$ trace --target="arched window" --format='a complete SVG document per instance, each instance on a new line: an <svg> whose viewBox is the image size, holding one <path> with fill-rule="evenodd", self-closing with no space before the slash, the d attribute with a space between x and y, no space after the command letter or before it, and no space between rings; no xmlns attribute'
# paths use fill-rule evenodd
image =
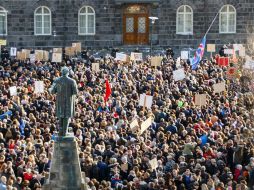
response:
<svg viewBox="0 0 254 190"><path fill-rule="evenodd" d="M235 33L236 31L236 9L231 5L225 5L221 8L220 15L220 33Z"/></svg>
<svg viewBox="0 0 254 190"><path fill-rule="evenodd" d="M83 6L79 11L79 18L78 22L79 26L79 35L95 35L95 12L93 8L89 6Z"/></svg>
<svg viewBox="0 0 254 190"><path fill-rule="evenodd" d="M176 29L176 33L186 35L193 34L193 11L191 7L187 5L183 5L179 7L177 11Z"/></svg>
<svg viewBox="0 0 254 190"><path fill-rule="evenodd" d="M35 35L51 35L51 12L49 8L44 6L41 6L37 8L34 13L34 29Z"/></svg>
<svg viewBox="0 0 254 190"><path fill-rule="evenodd" d="M7 11L2 7L0 7L0 35L7 35Z"/></svg>

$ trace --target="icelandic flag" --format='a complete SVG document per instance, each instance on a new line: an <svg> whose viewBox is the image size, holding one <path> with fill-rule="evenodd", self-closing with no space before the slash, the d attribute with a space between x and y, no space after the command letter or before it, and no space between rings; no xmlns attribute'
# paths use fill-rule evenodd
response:
<svg viewBox="0 0 254 190"><path fill-rule="evenodd" d="M205 35L202 40L202 41L199 46L195 53L194 57L191 62L192 70L198 69L197 68L197 67L199 63L202 59L204 53L206 42L206 35Z"/></svg>

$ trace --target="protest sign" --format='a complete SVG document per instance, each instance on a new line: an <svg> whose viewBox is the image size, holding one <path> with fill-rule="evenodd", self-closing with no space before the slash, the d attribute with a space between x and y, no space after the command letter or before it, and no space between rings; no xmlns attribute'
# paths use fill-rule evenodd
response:
<svg viewBox="0 0 254 190"><path fill-rule="evenodd" d="M245 57L246 53L245 54L246 50L245 52L245 47L241 47L239 51L239 56L241 57Z"/></svg>
<svg viewBox="0 0 254 190"><path fill-rule="evenodd" d="M173 79L176 81L183 80L185 77L185 73L183 68L181 69L180 69L173 71Z"/></svg>
<svg viewBox="0 0 254 190"><path fill-rule="evenodd" d="M49 52L47 51L43 51L43 61L48 61L49 59Z"/></svg>
<svg viewBox="0 0 254 190"><path fill-rule="evenodd" d="M31 63L35 63L36 59L35 54L30 54L29 57Z"/></svg>
<svg viewBox="0 0 254 190"><path fill-rule="evenodd" d="M38 60L42 61L43 59L43 50L35 50L35 60L40 61Z"/></svg>
<svg viewBox="0 0 254 190"><path fill-rule="evenodd" d="M18 51L17 54L17 58L18 60L22 60L22 61L26 60L26 54L27 53Z"/></svg>
<svg viewBox="0 0 254 190"><path fill-rule="evenodd" d="M37 93L44 93L44 82L42 81L35 81L35 88L34 92Z"/></svg>
<svg viewBox="0 0 254 190"><path fill-rule="evenodd" d="M133 120L130 124L130 128L132 132L134 132L139 128L139 124L137 119Z"/></svg>
<svg viewBox="0 0 254 190"><path fill-rule="evenodd" d="M181 57L178 57L176 61L176 67L179 68L181 67Z"/></svg>
<svg viewBox="0 0 254 190"><path fill-rule="evenodd" d="M14 56L14 58L17 54L17 48L15 47L11 47L10 50L10 56Z"/></svg>
<svg viewBox="0 0 254 190"><path fill-rule="evenodd" d="M117 51L115 60L126 62L127 60L127 55L123 53L118 53Z"/></svg>
<svg viewBox="0 0 254 190"><path fill-rule="evenodd" d="M158 161L157 158L155 158L151 160L150 159L149 163L151 167L152 170L157 169L158 165Z"/></svg>
<svg viewBox="0 0 254 190"><path fill-rule="evenodd" d="M131 52L131 56L130 59L136 61L142 61L143 60L143 56L142 53L139 53Z"/></svg>
<svg viewBox="0 0 254 190"><path fill-rule="evenodd" d="M233 51L235 50L231 49L224 49L224 53L228 55L232 55L234 52Z"/></svg>
<svg viewBox="0 0 254 190"><path fill-rule="evenodd" d="M25 54L25 59L29 58L30 56L30 50L26 49L22 49L22 52L26 53Z"/></svg>
<svg viewBox="0 0 254 190"><path fill-rule="evenodd" d="M54 62L58 63L62 62L62 53L53 53L52 56L52 62Z"/></svg>
<svg viewBox="0 0 254 190"><path fill-rule="evenodd" d="M148 119L141 124L141 127L140 134L144 134L142 133L149 128L151 126L152 122L152 117L149 117Z"/></svg>
<svg viewBox="0 0 254 190"><path fill-rule="evenodd" d="M65 55L72 56L76 55L75 54L75 48L73 47L65 47Z"/></svg>
<svg viewBox="0 0 254 190"><path fill-rule="evenodd" d="M215 52L216 52L215 44L207 44L207 52L212 52L210 53Z"/></svg>
<svg viewBox="0 0 254 190"><path fill-rule="evenodd" d="M213 88L215 93L218 93L222 92L226 90L225 85L225 84L223 81L222 83L218 83L213 85Z"/></svg>
<svg viewBox="0 0 254 190"><path fill-rule="evenodd" d="M237 73L237 68L235 67L229 67L226 74L227 74L227 77L228 79L232 79L236 77Z"/></svg>
<svg viewBox="0 0 254 190"><path fill-rule="evenodd" d="M15 86L13 86L9 88L10 94L10 96L16 96L17 94L17 87Z"/></svg>
<svg viewBox="0 0 254 190"><path fill-rule="evenodd" d="M243 68L248 69L254 69L254 60L247 60L246 58L246 61L244 65L243 64Z"/></svg>
<svg viewBox="0 0 254 190"><path fill-rule="evenodd" d="M229 64L229 58L227 57L219 57L218 60L218 65L223 66L228 66Z"/></svg>
<svg viewBox="0 0 254 190"><path fill-rule="evenodd" d="M62 48L53 48L53 53L62 53Z"/></svg>
<svg viewBox="0 0 254 190"><path fill-rule="evenodd" d="M0 47L2 45L6 46L6 42L7 44L6 40L0 39Z"/></svg>
<svg viewBox="0 0 254 190"><path fill-rule="evenodd" d="M74 52L79 53L77 52L81 52L81 42L76 42L78 43L72 43L72 47L74 48Z"/></svg>
<svg viewBox="0 0 254 190"><path fill-rule="evenodd" d="M205 94L195 94L195 105L199 106L203 106L206 105L207 95Z"/></svg>
<svg viewBox="0 0 254 190"><path fill-rule="evenodd" d="M155 66L161 66L162 58L161 56L154 56L156 57L151 57L151 66L157 67Z"/></svg>
<svg viewBox="0 0 254 190"><path fill-rule="evenodd" d="M92 71L99 72L100 70L99 63L92 63Z"/></svg>
<svg viewBox="0 0 254 190"><path fill-rule="evenodd" d="M242 44L233 44L234 51L238 51L244 46Z"/></svg>
<svg viewBox="0 0 254 190"><path fill-rule="evenodd" d="M189 52L187 51L181 51L181 59L185 60L189 59Z"/></svg>
<svg viewBox="0 0 254 190"><path fill-rule="evenodd" d="M151 108L153 101L153 96L146 95L144 94L140 94L139 106L147 107L149 110Z"/></svg>

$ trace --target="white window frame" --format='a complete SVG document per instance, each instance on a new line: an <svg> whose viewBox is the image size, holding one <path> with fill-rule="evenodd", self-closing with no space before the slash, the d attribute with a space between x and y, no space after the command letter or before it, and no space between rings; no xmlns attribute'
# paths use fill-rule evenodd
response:
<svg viewBox="0 0 254 190"><path fill-rule="evenodd" d="M193 11L192 7L191 7L188 5L180 5L182 6L178 7L176 15L176 34L185 35L193 35ZM178 20L179 14L184 15L184 32L178 32ZM186 24L186 16L189 16L191 13L192 18L192 22L191 31L189 32L185 31L186 29L185 22ZM186 7L190 8L191 12L192 13L186 12ZM181 8L184 7L184 12L179 12L180 7Z"/></svg>
<svg viewBox="0 0 254 190"><path fill-rule="evenodd" d="M229 4L225 5L221 8L219 18L219 33L224 34L232 34L236 33L236 23L237 25L236 20L237 22L236 17L237 13L235 7L232 5ZM234 14L234 19L235 23L234 27L234 31L229 31L229 16L230 14ZM222 31L221 28L222 28L221 26L221 22L222 18L221 20L222 15L225 15L227 18L227 27L226 25L227 31ZM222 9L225 7L227 7L227 12L222 12ZM234 12L229 12L229 7L232 7L234 10Z"/></svg>
<svg viewBox="0 0 254 190"><path fill-rule="evenodd" d="M52 16L51 11L48 7L44 6L40 6L36 8L34 12L34 35L39 36L45 36L52 35ZM49 15L50 16L50 29L49 33L45 33L44 28L44 17L45 15ZM42 33L37 33L36 30L36 16L41 16L42 18ZM38 9L39 9L42 8L42 13L37 13ZM49 12L49 14L48 13L44 13L44 9L47 9Z"/></svg>
<svg viewBox="0 0 254 190"><path fill-rule="evenodd" d="M84 6L80 8L78 14L78 35L95 35L96 33L96 16L94 8L90 6ZM94 17L94 32L92 33L88 33L88 15L93 15ZM80 27L80 16L82 15L86 15L86 24L85 29L86 27L86 32L84 33L81 32ZM90 8L93 10L93 13L88 13L87 9ZM86 13L80 13L82 9L86 9Z"/></svg>
<svg viewBox="0 0 254 190"><path fill-rule="evenodd" d="M5 33L0 33L0 35L5 36L7 35L7 15L8 11L3 7L0 6L0 14L3 16L5 16L5 22L4 20L5 30L6 28Z"/></svg>

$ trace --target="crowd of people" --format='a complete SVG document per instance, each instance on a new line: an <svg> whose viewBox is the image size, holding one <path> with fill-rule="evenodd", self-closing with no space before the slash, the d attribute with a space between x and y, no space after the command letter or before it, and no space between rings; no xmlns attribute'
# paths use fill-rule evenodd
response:
<svg viewBox="0 0 254 190"><path fill-rule="evenodd" d="M86 55L82 58L67 59L60 64L49 61L37 61L32 64L29 60L23 61L5 57L0 64L0 190L40 190L49 174L51 160L53 155L53 146L58 133L58 122L55 116L55 96L49 93L48 89L56 78L60 76L60 68L64 65L70 68L70 77L77 81L79 91L76 100L75 117L70 120L69 128L74 134L78 143L80 164L89 190L188 190L192 189L203 190L254 190L254 97L250 89L246 92L242 92L240 76L228 79L226 74L227 68L219 66L214 59L202 60L197 70L191 70L190 62L183 60L178 64L171 49L168 54L164 56L161 66L151 67L148 57L141 61L131 61L127 62L115 61L113 56L106 56L98 60ZM130 123L136 119L140 123L150 117L154 118L152 124L144 133L140 134L140 127L136 130L130 129ZM139 96L144 93L153 96L153 103L151 109L139 107ZM207 94L207 104L203 106L196 106L193 98L196 93ZM179 68L184 68L187 77L180 81L174 81L172 72ZM35 80L44 81L45 93L34 93L34 84ZM226 91L221 93L214 93L212 84L226 82ZM111 86L111 94L108 101L104 101L106 78ZM100 72L92 71L91 63L95 61L100 61ZM9 87L17 86L17 96L10 96ZM150 160L156 158L159 164L155 169L151 167Z"/></svg>

